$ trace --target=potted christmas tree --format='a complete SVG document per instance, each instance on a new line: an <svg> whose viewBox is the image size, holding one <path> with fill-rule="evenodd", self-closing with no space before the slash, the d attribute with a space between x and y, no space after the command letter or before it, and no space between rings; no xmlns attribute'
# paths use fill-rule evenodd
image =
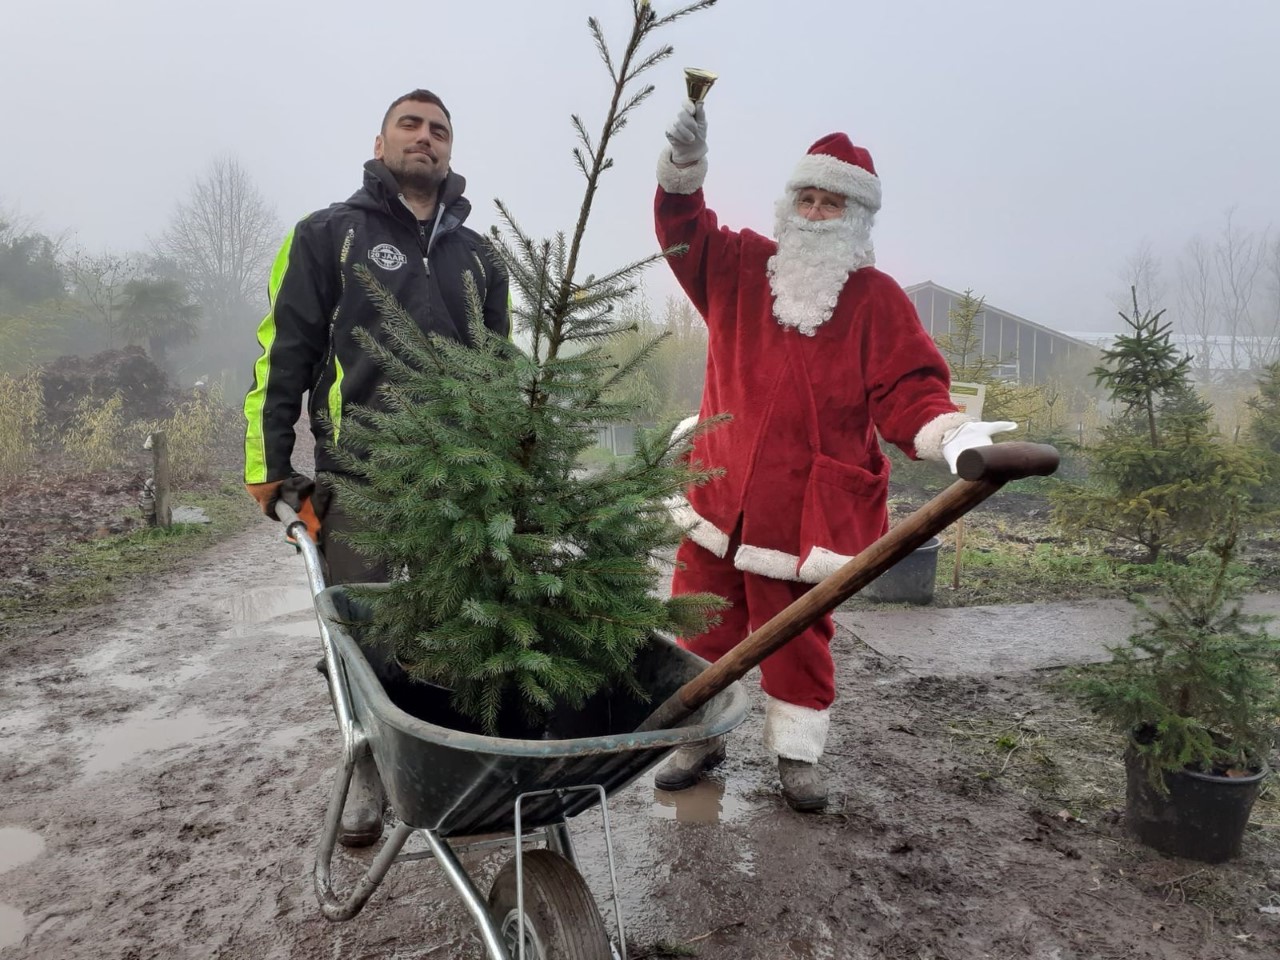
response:
<svg viewBox="0 0 1280 960"><path fill-rule="evenodd" d="M1157 606L1138 599L1142 612L1138 630L1122 645L1111 649L1112 662L1078 672L1070 683L1086 704L1127 739L1126 755L1127 787L1126 824L1136 839L1162 852L1208 862L1221 862L1238 855L1253 803L1268 772L1267 758L1275 744L1280 711L1280 637L1266 630L1267 617L1244 615L1231 569L1238 538L1238 512L1232 512L1225 533L1171 577L1165 604Z"/></svg>
<svg viewBox="0 0 1280 960"><path fill-rule="evenodd" d="M391 648L411 677L448 688L453 706L487 733L536 738L538 724L554 710L576 708L602 687L642 696L631 672L634 657L655 630L697 635L724 601L706 594L660 599L661 570L656 564L683 536L665 509L666 499L710 476L686 458L692 434L673 439L670 428L639 436L630 461L588 473L577 468L581 454L595 444L599 426L634 419L634 405L620 387L652 356L662 336L643 340L619 361L615 347L634 333L634 325L618 320L615 308L634 292L642 268L672 251L660 252L599 276L581 276L587 224L614 138L653 90L637 79L670 56L671 47L647 49L652 33L715 2L702 0L660 18L645 1L631 2L631 36L620 52L611 53L596 19L588 24L613 86L601 132L593 138L578 115L571 118L580 143L572 154L586 184L573 231L539 242L523 231L504 204L497 204L505 229L492 236L515 290L512 341L487 331L473 295L470 348L425 334L366 269L356 268L385 321L380 334L363 336L363 344L388 373L379 408L359 411L342 423L343 463L354 479L341 483L338 494L368 530L349 539L356 549L403 573L384 588L349 589L372 611L361 640Z"/></svg>

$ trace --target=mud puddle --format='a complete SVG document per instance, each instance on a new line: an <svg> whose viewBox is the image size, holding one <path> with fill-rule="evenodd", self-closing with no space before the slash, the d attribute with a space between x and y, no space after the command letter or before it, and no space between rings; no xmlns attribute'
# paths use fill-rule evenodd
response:
<svg viewBox="0 0 1280 960"><path fill-rule="evenodd" d="M275 586L252 589L230 598L229 612L230 618L235 624L263 624L287 614L310 613L313 609L313 601L309 589L304 586Z"/></svg>
<svg viewBox="0 0 1280 960"><path fill-rule="evenodd" d="M16 827L0 827L0 874L13 870L36 859L44 851L44 841L38 834ZM0 949L21 943L29 931L29 924L23 911L9 904L0 903Z"/></svg>
<svg viewBox="0 0 1280 960"><path fill-rule="evenodd" d="M86 747L83 775L92 776L120 768L146 755L178 750L188 752L202 741L221 735L236 725L235 721L215 721L199 710L192 708L170 715L162 705L152 705L138 712L122 722L103 727L94 734Z"/></svg>
<svg viewBox="0 0 1280 960"><path fill-rule="evenodd" d="M652 789L653 802L650 811L652 817L686 823L714 824L735 822L745 819L754 810L754 806L740 795L745 785L740 783L727 783L717 778L709 778L685 790L670 792L653 787L651 776L647 781Z"/></svg>

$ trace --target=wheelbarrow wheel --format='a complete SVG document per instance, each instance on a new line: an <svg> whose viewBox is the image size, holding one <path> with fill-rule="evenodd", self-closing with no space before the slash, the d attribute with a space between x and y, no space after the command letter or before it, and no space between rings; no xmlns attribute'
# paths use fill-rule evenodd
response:
<svg viewBox="0 0 1280 960"><path fill-rule="evenodd" d="M589 888L574 866L565 858L549 850L537 849L523 853L524 903L524 957L528 960L610 960L612 953L607 932ZM489 895L490 913L513 960L518 956L519 920L516 864L513 858L498 872Z"/></svg>

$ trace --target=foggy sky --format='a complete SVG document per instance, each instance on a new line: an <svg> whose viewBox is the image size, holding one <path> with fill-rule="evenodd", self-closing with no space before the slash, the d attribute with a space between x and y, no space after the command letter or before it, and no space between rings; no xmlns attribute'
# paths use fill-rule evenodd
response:
<svg viewBox="0 0 1280 960"><path fill-rule="evenodd" d="M727 224L771 231L773 204L793 166L813 139L840 129L871 150L883 183L884 203L875 234L880 265L904 284L930 279L956 289L972 287L994 305L1063 330L1111 329L1122 264L1142 241L1171 259L1194 232L1213 233L1232 204L1240 225L1258 230L1280 219L1280 135L1275 120L1280 79L1280 5L1270 0L1146 0L862 2L858 0L722 0L717 6L659 34L677 54L649 76L659 89L621 136L595 212L586 268L601 271L654 250L650 205L662 132L683 98L682 66L701 66L721 74L709 98L709 202ZM615 42L622 40L629 0L491 0L372 4L315 0L234 0L190 5L157 0L7 2L0 31L0 205L94 251L147 249L195 178L217 154L237 155L286 222L352 193L388 102L416 86L441 94L455 118L454 169L467 177L478 229L494 221L492 198L501 197L536 236L573 228L582 182L570 159L572 111L597 131L610 90L584 24L597 13ZM645 280L655 300L675 288L660 264ZM676 4L653 0L660 14Z"/></svg>

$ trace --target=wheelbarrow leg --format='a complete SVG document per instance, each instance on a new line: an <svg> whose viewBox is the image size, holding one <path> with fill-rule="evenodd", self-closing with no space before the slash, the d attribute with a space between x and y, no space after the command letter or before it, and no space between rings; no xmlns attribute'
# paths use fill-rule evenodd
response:
<svg viewBox="0 0 1280 960"><path fill-rule="evenodd" d="M395 861L405 843L415 830L405 823L398 823L375 857L372 864L347 898L343 899L334 892L331 879L331 862L343 810L355 764L360 755L368 751L367 742L361 741L354 751L344 751L343 766L334 782L313 874L313 884L323 915L329 920L335 922L350 920L361 910Z"/></svg>
<svg viewBox="0 0 1280 960"><path fill-rule="evenodd" d="M546 841L548 849L561 855L576 867L580 867L573 846L567 822L563 819L557 823L549 825L546 829L547 835Z"/></svg>
<svg viewBox="0 0 1280 960"><path fill-rule="evenodd" d="M434 830L419 830L448 879L460 896L479 929L481 938L490 960L512 960L502 941L500 932L491 918L486 900L481 895L458 859L451 846Z"/></svg>

